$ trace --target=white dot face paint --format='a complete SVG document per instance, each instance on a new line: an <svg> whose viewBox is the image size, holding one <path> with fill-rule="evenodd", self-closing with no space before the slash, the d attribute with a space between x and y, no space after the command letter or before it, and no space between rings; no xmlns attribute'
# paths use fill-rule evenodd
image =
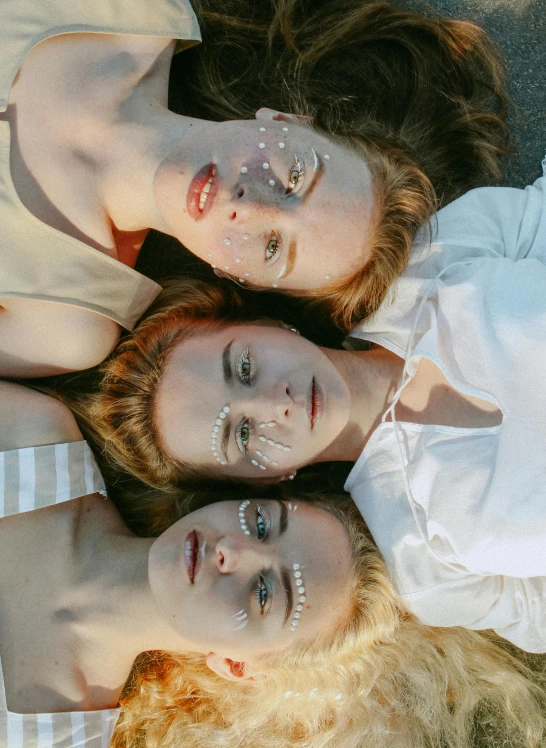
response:
<svg viewBox="0 0 546 748"><path fill-rule="evenodd" d="M285 143L283 142L279 142L279 144L278 144L280 149L284 149L285 147Z"/></svg>
<svg viewBox="0 0 546 748"><path fill-rule="evenodd" d="M268 180L269 187L270 186L272 187L275 186L275 180L273 179L272 179Z"/></svg>
<svg viewBox="0 0 546 748"><path fill-rule="evenodd" d="M248 172L248 168L245 166L243 166L240 171L242 175L243 174L246 174Z"/></svg>
<svg viewBox="0 0 546 748"><path fill-rule="evenodd" d="M260 149L264 149L265 147L265 143L261 142L258 145L258 146Z"/></svg>
<svg viewBox="0 0 546 748"><path fill-rule="evenodd" d="M264 162L262 165L262 167L264 170L268 170L270 168L270 164L268 162Z"/></svg>
<svg viewBox="0 0 546 748"><path fill-rule="evenodd" d="M265 127L261 127L260 126L259 131L263 133L264 132L266 132L266 128Z"/></svg>
<svg viewBox="0 0 546 748"><path fill-rule="evenodd" d="M323 156L324 160L328 161L329 159L330 161L330 156L328 154L324 154Z"/></svg>
<svg viewBox="0 0 546 748"><path fill-rule="evenodd" d="M235 620L237 624L233 629L237 631L245 627L248 623L248 615L244 608L243 608L232 616L230 618Z"/></svg>
<svg viewBox="0 0 546 748"><path fill-rule="evenodd" d="M282 130L284 132L288 132L288 127L283 127Z"/></svg>

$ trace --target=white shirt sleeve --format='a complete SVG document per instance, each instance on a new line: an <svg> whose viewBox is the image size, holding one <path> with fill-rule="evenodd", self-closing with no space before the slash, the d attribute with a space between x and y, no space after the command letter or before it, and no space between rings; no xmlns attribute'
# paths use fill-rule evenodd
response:
<svg viewBox="0 0 546 748"><path fill-rule="evenodd" d="M545 178L541 177L534 184L522 189L500 187L478 188L467 193L437 213L437 231L433 233L433 241L442 244L442 264L445 268L450 262L478 256L502 256L514 261L526 258L536 258L546 263L546 191Z"/></svg>
<svg viewBox="0 0 546 748"><path fill-rule="evenodd" d="M434 626L451 626L458 625L477 630L491 629L523 650L534 653L546 653L546 577L539 577L522 579L498 575L482 576L468 574L417 592L403 594L406 604L422 622Z"/></svg>

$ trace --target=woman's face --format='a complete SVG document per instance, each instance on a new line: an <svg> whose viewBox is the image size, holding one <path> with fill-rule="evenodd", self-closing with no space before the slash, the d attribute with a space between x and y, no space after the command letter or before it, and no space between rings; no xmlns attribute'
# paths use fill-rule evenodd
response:
<svg viewBox="0 0 546 748"><path fill-rule="evenodd" d="M170 355L157 391L154 407L154 421L164 450L179 461L205 467L221 477L272 480L289 475L293 470L317 460L339 435L349 421L350 398L347 384L333 364L321 349L291 331L281 328L246 324L225 326L216 331L192 337L179 344Z"/></svg>
<svg viewBox="0 0 546 748"><path fill-rule="evenodd" d="M372 178L366 162L353 151L337 144L305 125L272 120L215 123L184 138L184 150L171 153L158 169L154 185L157 204L168 231L200 258L227 275L253 286L300 291L325 287L348 276L365 265L369 257L368 245L373 217Z"/></svg>
<svg viewBox="0 0 546 748"><path fill-rule="evenodd" d="M349 608L348 582L350 566L350 548L345 530L335 518L323 510L303 502L281 502L270 500L222 501L191 513L177 522L155 541L149 553L149 581L158 609L173 628L200 652L224 652L234 659L246 660L250 655L282 650L298 640L308 640L326 628L336 625Z"/></svg>

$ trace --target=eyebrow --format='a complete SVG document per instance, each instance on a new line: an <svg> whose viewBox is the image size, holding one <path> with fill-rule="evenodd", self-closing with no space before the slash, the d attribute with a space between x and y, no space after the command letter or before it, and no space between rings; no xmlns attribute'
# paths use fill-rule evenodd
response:
<svg viewBox="0 0 546 748"><path fill-rule="evenodd" d="M317 167L314 172L310 185L301 199L301 204L305 204L322 178L324 171L324 163L320 156L316 153L317 159ZM296 239L291 239L289 246L285 272L278 278L281 279L287 278L292 272L294 268L296 259L297 245Z"/></svg>
<svg viewBox="0 0 546 748"><path fill-rule="evenodd" d="M281 572L281 580L284 590L286 598L285 614L284 618L283 627L284 627L290 618L292 613L293 603L293 593L291 579L289 572L286 567L282 567Z"/></svg>
<svg viewBox="0 0 546 748"><path fill-rule="evenodd" d="M280 502L280 509L279 532L279 537L284 534L288 526L288 512L287 507L285 502L281 500Z"/></svg>

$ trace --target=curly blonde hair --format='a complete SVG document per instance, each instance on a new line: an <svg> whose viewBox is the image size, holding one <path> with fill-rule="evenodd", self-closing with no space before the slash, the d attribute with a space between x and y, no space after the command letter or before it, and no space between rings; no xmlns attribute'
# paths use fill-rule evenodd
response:
<svg viewBox="0 0 546 748"><path fill-rule="evenodd" d="M537 748L546 744L546 681L491 637L460 628L430 628L419 623L396 597L383 562L353 502L337 506L322 505L346 527L352 552L351 588L353 605L348 617L336 630L279 654L264 656L260 664L264 676L251 683L225 682L207 668L203 656L148 653L139 659L122 700L123 711L112 741L112 748L256 748L465 748L469 748L479 737L480 745L511 748Z"/></svg>

